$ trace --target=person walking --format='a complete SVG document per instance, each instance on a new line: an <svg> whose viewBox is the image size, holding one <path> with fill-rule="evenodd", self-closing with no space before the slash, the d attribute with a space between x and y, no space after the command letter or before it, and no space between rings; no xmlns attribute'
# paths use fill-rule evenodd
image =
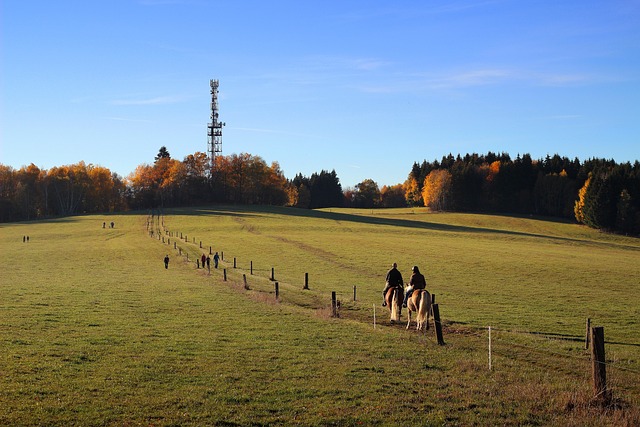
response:
<svg viewBox="0 0 640 427"><path fill-rule="evenodd" d="M403 279L401 274L397 268L397 263L394 262L391 269L387 272L386 279L386 283L384 288L382 292L383 294L383 300L382 307L387 305L385 298L387 292L390 288L399 287L402 293L403 289Z"/></svg>
<svg viewBox="0 0 640 427"><path fill-rule="evenodd" d="M214 268L218 269L219 256L217 251L214 255L213 259L214 261Z"/></svg>
<svg viewBox="0 0 640 427"><path fill-rule="evenodd" d="M168 269L169 262L170 260L168 254L167 254L164 259L165 269Z"/></svg>

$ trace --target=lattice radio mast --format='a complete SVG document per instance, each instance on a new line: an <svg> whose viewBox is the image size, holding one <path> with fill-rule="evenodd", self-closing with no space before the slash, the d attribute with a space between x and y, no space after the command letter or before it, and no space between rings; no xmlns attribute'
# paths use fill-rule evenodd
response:
<svg viewBox="0 0 640 427"><path fill-rule="evenodd" d="M215 156L220 154L222 151L222 128L226 124L219 121L218 100L218 93L219 81L211 79L210 82L211 104L211 117L210 115L211 122L209 122L207 127L208 143L208 147L207 151L211 164L211 170L213 170L215 163Z"/></svg>

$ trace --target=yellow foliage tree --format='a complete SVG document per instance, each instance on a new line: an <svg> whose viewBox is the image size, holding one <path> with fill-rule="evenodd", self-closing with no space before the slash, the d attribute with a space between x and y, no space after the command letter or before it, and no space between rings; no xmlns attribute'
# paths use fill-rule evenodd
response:
<svg viewBox="0 0 640 427"><path fill-rule="evenodd" d="M445 210L448 208L449 192L450 194L452 175L448 170L438 169L430 172L425 179L422 192L422 197L426 206L427 206L434 210Z"/></svg>
<svg viewBox="0 0 640 427"><path fill-rule="evenodd" d="M588 178L585 182L583 186L579 191L578 196L578 200L576 200L574 207L574 212L576 220L580 223L584 223L584 205L585 205L584 201L587 190L591 181L591 173Z"/></svg>

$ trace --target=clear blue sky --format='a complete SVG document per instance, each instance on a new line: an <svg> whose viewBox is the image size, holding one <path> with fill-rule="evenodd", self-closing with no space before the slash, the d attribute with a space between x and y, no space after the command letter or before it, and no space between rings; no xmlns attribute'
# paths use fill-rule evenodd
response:
<svg viewBox="0 0 640 427"><path fill-rule="evenodd" d="M463 0L443 1L313 0L217 1L195 0L3 0L0 6L1 58L0 163L18 168L32 162L44 169L83 161L104 166L125 177L142 163L151 163L162 145L177 159L207 148L206 128L210 112L209 79L220 79L220 119L225 122L222 147L224 155L246 152L280 164L287 177L335 169L345 189L369 178L381 186L404 182L414 161L441 159L442 155L492 152L529 153L536 159L555 153L573 158L605 157L621 162L640 160L640 2L636 0Z"/></svg>

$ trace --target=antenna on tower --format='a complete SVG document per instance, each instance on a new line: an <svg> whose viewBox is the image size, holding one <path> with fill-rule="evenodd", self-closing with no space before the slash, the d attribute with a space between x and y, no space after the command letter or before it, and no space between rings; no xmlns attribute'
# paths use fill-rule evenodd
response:
<svg viewBox="0 0 640 427"><path fill-rule="evenodd" d="M210 121L207 126L208 144L207 152L211 163L211 170L213 170L215 163L215 156L222 154L222 128L226 124L219 121L218 100L218 93L219 81L216 79L210 81L211 105L211 112Z"/></svg>

